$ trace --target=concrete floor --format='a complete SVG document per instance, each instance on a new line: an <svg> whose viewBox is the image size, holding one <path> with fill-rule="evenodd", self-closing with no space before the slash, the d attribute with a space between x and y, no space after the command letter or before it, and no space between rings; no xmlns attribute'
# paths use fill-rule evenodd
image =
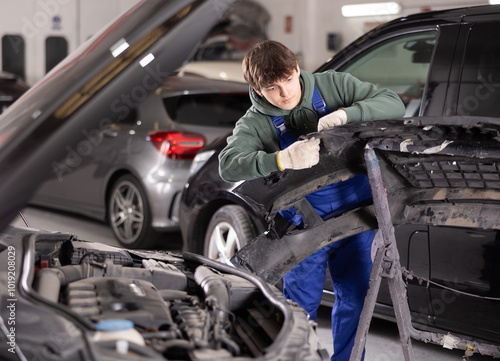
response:
<svg viewBox="0 0 500 361"><path fill-rule="evenodd" d="M373 319L371 323L366 346L365 361L404 361L404 357L399 339L399 335L397 325L391 322L379 319ZM420 341L412 340L412 345L414 353L414 361L463 361L464 351L458 350L451 350L445 349L438 345L427 344ZM322 306L318 312L318 327L317 331L321 346L327 349L331 356L333 352L332 339L330 325L330 318L331 308ZM475 355L468 360L471 361L489 361L494 360L490 357Z"/></svg>
<svg viewBox="0 0 500 361"><path fill-rule="evenodd" d="M119 246L107 224L88 219L57 212L48 211L40 208L28 207L22 212L32 228L74 233L79 239L104 243L115 246ZM404 361L397 325L387 321L373 318L367 340L365 361ZM444 349L440 346L417 341L413 341L414 361L463 361L464 352L460 350L452 350ZM333 351L330 321L330 308L322 306L318 312L318 324L317 331L320 343L331 355ZM176 233L166 234L165 249L177 250L181 243L180 234ZM475 355L468 361L492 361L491 357ZM25 225L19 216L12 224L20 226Z"/></svg>

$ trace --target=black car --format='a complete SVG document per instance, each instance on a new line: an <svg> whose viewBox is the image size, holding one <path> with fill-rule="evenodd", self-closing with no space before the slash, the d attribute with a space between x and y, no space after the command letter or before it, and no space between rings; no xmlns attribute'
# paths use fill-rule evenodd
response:
<svg viewBox="0 0 500 361"><path fill-rule="evenodd" d="M141 98L152 92L189 59L202 39L233 1L213 0L144 0L117 19L63 61L0 116L0 298L1 360L56 361L160 360L328 360L328 355L319 346L314 324L303 309L286 301L278 289L252 274L194 254L179 255L167 252L128 250L80 239L75 235L23 227L11 227L10 223L26 205L38 186L54 173L54 163L76 168L79 164L71 149L81 157L93 152L85 132L102 136L114 115L124 109L115 107L124 99ZM123 199L130 199L132 193L128 192Z"/></svg>
<svg viewBox="0 0 500 361"><path fill-rule="evenodd" d="M380 142L380 151L434 153L447 148L450 142L468 140L460 151L449 151L453 156L420 159L406 155L405 161L387 152L383 155L389 164L384 171L390 194L391 208L402 265L416 276L408 281L408 301L413 323L421 328L453 332L500 346L500 299L497 286L500 257L498 236L499 224L496 210L500 202L496 181L498 177L496 154L486 149L490 144L495 148L500 121L497 105L500 100L500 46L493 35L500 29L500 6L482 6L418 14L392 21L371 31L354 42L316 71L334 70L348 72L361 79L396 91L406 105L405 118L401 120L348 125L317 134L329 147L315 171L285 172L249 182L225 183L218 174L217 154L225 145L224 138L198 155L209 159L189 180L182 197L180 215L184 249L240 265L274 282L306 253L314 251L313 243L304 249L291 241L290 231L276 216L276 210L289 208L309 192L327 184L366 170L362 157L365 144L375 140ZM336 231L344 237L351 232L378 227L372 220L361 218L361 212L331 226L330 232ZM380 318L395 319L388 291L382 287L374 314ZM480 162L462 161L463 152L472 157L488 154L492 158ZM433 133L427 148L412 148L418 141L427 137ZM327 282L324 300L326 304L335 300ZM392 189L396 184L413 189L409 192ZM257 246L265 244L278 248L266 247L265 252L257 252ZM251 240L251 245L232 258L234 253ZM408 139L393 139L398 135L408 135Z"/></svg>

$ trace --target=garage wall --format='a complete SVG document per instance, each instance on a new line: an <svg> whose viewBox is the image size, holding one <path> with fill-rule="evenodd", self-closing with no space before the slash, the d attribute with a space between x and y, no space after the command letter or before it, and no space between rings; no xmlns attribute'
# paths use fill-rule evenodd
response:
<svg viewBox="0 0 500 361"><path fill-rule="evenodd" d="M488 0L434 0L424 3L420 0L398 0L403 8L402 14L395 16L382 16L351 18L344 18L341 14L341 5L382 0L252 0L261 4L271 15L268 31L269 38L283 42L297 54L302 68L313 71L338 51L373 27L397 17L428 10L439 10L457 7L488 4ZM0 37L15 35L23 38L25 79L31 86L46 73L45 60L46 47L45 42L48 37L61 37L67 44L68 52L73 51L103 26L120 14L136 4L138 0L23 0L17 3L7 0L0 0ZM327 45L330 36L337 40L337 50L330 50ZM1 56L0 69L4 68ZM12 45L17 49L18 43Z"/></svg>
<svg viewBox="0 0 500 361"><path fill-rule="evenodd" d="M0 69L5 70L3 59L4 45L13 53L8 56L14 56L24 53L24 60L19 57L18 62L23 62L24 74L24 79L30 86L46 74L47 39L58 38L67 45L67 53L70 53L120 14L129 9L139 1L137 0L24 0L15 3L10 0L0 0L0 37L3 43L0 53Z"/></svg>

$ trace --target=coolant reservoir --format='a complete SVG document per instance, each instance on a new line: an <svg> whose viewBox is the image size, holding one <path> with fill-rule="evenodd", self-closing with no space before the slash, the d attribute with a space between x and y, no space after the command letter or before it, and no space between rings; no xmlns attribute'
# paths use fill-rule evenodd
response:
<svg viewBox="0 0 500 361"><path fill-rule="evenodd" d="M96 325L97 332L95 332L92 339L96 342L103 341L118 341L123 340L144 346L145 342L141 334L134 328L134 323L128 320L117 319L113 320L100 321Z"/></svg>

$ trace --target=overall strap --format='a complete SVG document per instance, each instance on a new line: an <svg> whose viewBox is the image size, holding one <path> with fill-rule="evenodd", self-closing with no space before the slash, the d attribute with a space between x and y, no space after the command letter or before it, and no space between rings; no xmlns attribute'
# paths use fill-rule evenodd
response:
<svg viewBox="0 0 500 361"><path fill-rule="evenodd" d="M284 121L284 116L270 116L275 127L280 143L281 149L285 149L292 144L297 140L286 127ZM320 118L330 113L331 112L327 105L324 101L319 92L315 84L314 86L312 100L312 104L314 109L318 114Z"/></svg>
<svg viewBox="0 0 500 361"><path fill-rule="evenodd" d="M296 139L286 127L284 123L284 117L282 116L271 116L271 118L277 132L278 138L279 138L280 144L281 149L285 149L296 141Z"/></svg>
<svg viewBox="0 0 500 361"><path fill-rule="evenodd" d="M312 99L312 103L313 107L318 114L320 118L330 113L332 113L331 112L327 105L324 101L319 92L315 84L314 87Z"/></svg>

